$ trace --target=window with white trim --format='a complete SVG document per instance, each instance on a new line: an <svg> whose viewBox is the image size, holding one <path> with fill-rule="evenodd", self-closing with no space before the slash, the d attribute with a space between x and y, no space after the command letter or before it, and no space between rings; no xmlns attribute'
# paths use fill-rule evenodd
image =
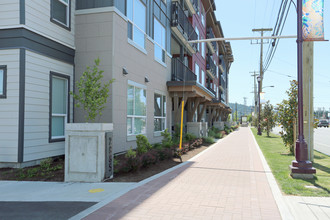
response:
<svg viewBox="0 0 330 220"><path fill-rule="evenodd" d="M165 28L154 16L154 39L155 45L154 50L155 54L155 58L160 61L164 63L165 63L165 51L166 33Z"/></svg>
<svg viewBox="0 0 330 220"><path fill-rule="evenodd" d="M51 93L50 104L51 106L50 111L51 109L50 116L51 116L50 123L50 141L60 141L64 140L65 136L65 125L68 120L68 99L69 77L64 75L55 73L51 73L51 89L50 87Z"/></svg>
<svg viewBox="0 0 330 220"><path fill-rule="evenodd" d="M5 66L0 66L0 98L6 98L6 87L7 81L6 83L7 79L7 67Z"/></svg>
<svg viewBox="0 0 330 220"><path fill-rule="evenodd" d="M64 27L69 28L70 26L70 7L71 1L69 0L51 0L51 21Z"/></svg>
<svg viewBox="0 0 330 220"><path fill-rule="evenodd" d="M154 132L163 131L166 129L166 96L155 93L154 96Z"/></svg>
<svg viewBox="0 0 330 220"><path fill-rule="evenodd" d="M127 8L128 28L128 38L132 40L140 46L140 47L145 48L145 43L146 23L146 7L142 1L140 0L127 0Z"/></svg>
<svg viewBox="0 0 330 220"><path fill-rule="evenodd" d="M146 105L147 107L146 98L146 90L133 85L128 85L127 92L127 135L131 135L146 134Z"/></svg>
<svg viewBox="0 0 330 220"><path fill-rule="evenodd" d="M199 83L200 83L200 79L199 70L199 66L196 62L195 64L195 73L197 77L196 81Z"/></svg>
<svg viewBox="0 0 330 220"><path fill-rule="evenodd" d="M200 36L199 31L196 25L195 30L195 31L197 35L197 39L200 40ZM200 51L200 43L197 43L197 51Z"/></svg>

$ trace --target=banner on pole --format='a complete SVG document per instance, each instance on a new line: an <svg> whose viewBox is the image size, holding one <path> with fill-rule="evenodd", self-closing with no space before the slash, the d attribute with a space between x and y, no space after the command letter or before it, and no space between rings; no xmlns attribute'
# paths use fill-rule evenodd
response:
<svg viewBox="0 0 330 220"><path fill-rule="evenodd" d="M303 19L302 17L303 25L303 39L306 41L323 41L324 39L324 23L323 19L324 5L324 0L303 0Z"/></svg>
<svg viewBox="0 0 330 220"><path fill-rule="evenodd" d="M260 92L260 104L266 104L265 93L266 92Z"/></svg>

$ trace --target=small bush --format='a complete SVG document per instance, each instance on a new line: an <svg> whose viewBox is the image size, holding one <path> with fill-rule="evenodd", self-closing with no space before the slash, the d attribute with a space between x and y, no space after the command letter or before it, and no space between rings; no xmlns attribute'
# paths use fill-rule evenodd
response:
<svg viewBox="0 0 330 220"><path fill-rule="evenodd" d="M203 141L206 143L211 144L215 143L215 141L213 137L203 137Z"/></svg>
<svg viewBox="0 0 330 220"><path fill-rule="evenodd" d="M153 150L151 150L146 153L144 153L141 157L142 167L147 167L151 165L151 164L155 164L158 160L158 155L157 151Z"/></svg>
<svg viewBox="0 0 330 220"><path fill-rule="evenodd" d="M131 147L130 150L127 151L125 155L125 158L129 159L132 158L136 158L136 153L134 150L133 151Z"/></svg>
<svg viewBox="0 0 330 220"><path fill-rule="evenodd" d="M221 132L219 132L215 134L214 138L219 139L221 139L223 136Z"/></svg>
<svg viewBox="0 0 330 220"><path fill-rule="evenodd" d="M197 138L194 134L188 133L185 135L185 140L190 141L192 141L196 139Z"/></svg>
<svg viewBox="0 0 330 220"><path fill-rule="evenodd" d="M136 138L137 146L136 150L138 155L142 155L144 153L148 152L152 147L147 138L143 135L137 135Z"/></svg>
<svg viewBox="0 0 330 220"><path fill-rule="evenodd" d="M164 147L169 148L174 145L173 144L173 143L171 135L168 131L168 129L165 129L164 132L161 132L162 137L163 135L162 146Z"/></svg>

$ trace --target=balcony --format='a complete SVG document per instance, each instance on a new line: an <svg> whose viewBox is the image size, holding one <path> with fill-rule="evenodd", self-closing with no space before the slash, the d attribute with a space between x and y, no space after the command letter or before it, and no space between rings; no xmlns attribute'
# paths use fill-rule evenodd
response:
<svg viewBox="0 0 330 220"><path fill-rule="evenodd" d="M207 72L212 79L216 78L216 68L217 68L215 64L214 63L213 59L212 59L210 54L208 54L206 58L206 66Z"/></svg>
<svg viewBox="0 0 330 220"><path fill-rule="evenodd" d="M215 96L216 96L216 92L209 86L207 86L207 89Z"/></svg>
<svg viewBox="0 0 330 220"><path fill-rule="evenodd" d="M176 2L172 2L171 26L171 29L186 47L190 53L194 54L195 52L196 54L196 44L191 44L187 42L193 40L198 40L197 38L197 34L194 29L191 23L183 10L181 5L179 2L175 1Z"/></svg>
<svg viewBox="0 0 330 220"><path fill-rule="evenodd" d="M219 82L220 88L223 92L226 88L226 84L225 81L221 75L219 78Z"/></svg>
<svg viewBox="0 0 330 220"><path fill-rule="evenodd" d="M198 0L184 0L188 9L190 13L194 15L195 14L198 12ZM180 1L178 0L173 0L176 1Z"/></svg>
<svg viewBox="0 0 330 220"><path fill-rule="evenodd" d="M197 80L197 76L193 73L193 71L188 68L179 58L174 58L176 59L172 59L172 81L195 81Z"/></svg>
<svg viewBox="0 0 330 220"><path fill-rule="evenodd" d="M168 88L168 92L177 94L178 93L183 94L181 93L185 93L187 96L194 97L199 97L204 98L209 101L210 101L215 97L215 93L201 85L201 84L197 82L197 76L193 73L194 72L188 68L179 58L173 58L172 61L172 71L171 80L166 83Z"/></svg>
<svg viewBox="0 0 330 220"><path fill-rule="evenodd" d="M215 53L217 46L216 47L216 42L214 41L210 42L207 42L208 47L210 52L213 54ZM211 27L208 27L207 30L207 39L211 39L216 37L215 36Z"/></svg>

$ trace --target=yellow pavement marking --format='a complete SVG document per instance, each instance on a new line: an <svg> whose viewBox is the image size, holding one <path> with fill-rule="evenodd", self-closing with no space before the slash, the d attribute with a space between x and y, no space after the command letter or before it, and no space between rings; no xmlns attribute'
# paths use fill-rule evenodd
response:
<svg viewBox="0 0 330 220"><path fill-rule="evenodd" d="M96 188L98 189L92 189L88 191L91 193L95 193L102 192L105 190L101 188Z"/></svg>

